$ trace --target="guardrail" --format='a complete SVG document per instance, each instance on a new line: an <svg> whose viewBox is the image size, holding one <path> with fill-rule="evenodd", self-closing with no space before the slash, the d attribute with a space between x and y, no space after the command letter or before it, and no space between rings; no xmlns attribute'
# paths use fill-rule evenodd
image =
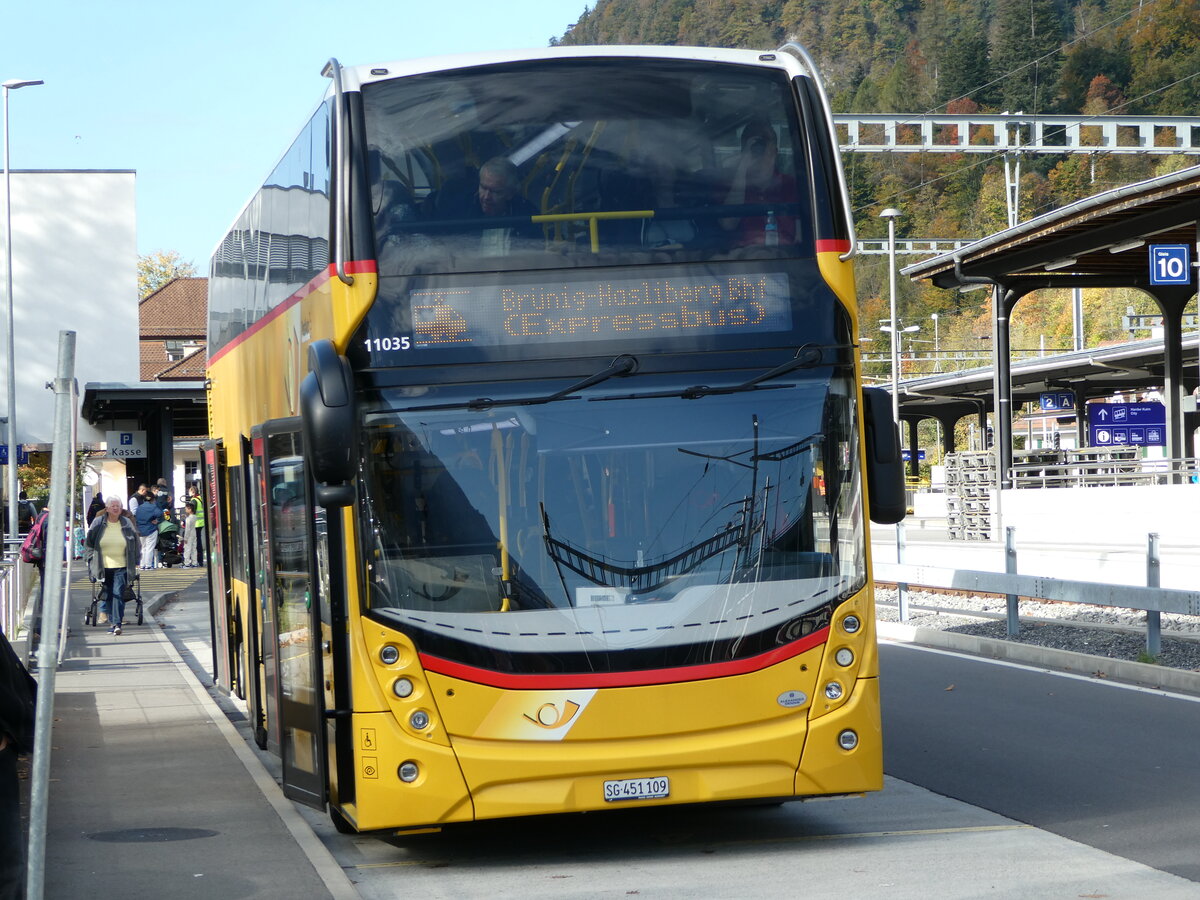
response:
<svg viewBox="0 0 1200 900"><path fill-rule="evenodd" d="M30 577L30 566L20 563L19 549L24 539L0 538L0 609L0 627L23 663L28 665L29 635L24 632L25 596L28 592L26 580Z"/></svg>
<svg viewBox="0 0 1200 900"><path fill-rule="evenodd" d="M1019 489L1088 486L1115 486L1176 484L1200 480L1200 464L1193 458L1147 460L1127 459L1093 460L1065 462L1033 462L1014 465L1009 469L1013 486Z"/></svg>
<svg viewBox="0 0 1200 900"><path fill-rule="evenodd" d="M6 557L0 561L0 630L10 639L10 643L15 643L20 626L22 613L20 591L20 580L19 561L14 557Z"/></svg>
<svg viewBox="0 0 1200 900"><path fill-rule="evenodd" d="M872 565L875 580L897 583L900 621L908 622L907 590L911 585L994 594L1005 594L1006 598L1006 630L1009 637L1017 636L1019 625L1018 598L1023 597L1139 610L1147 612L1146 646L1148 655L1156 657L1161 653L1161 612L1200 616L1200 591L1159 588L1159 534L1148 534L1147 585L1143 587L1059 579L1036 575L1024 575L1016 573L1015 527L1006 529L1006 573L877 562ZM898 552L903 553L903 538L898 540Z"/></svg>

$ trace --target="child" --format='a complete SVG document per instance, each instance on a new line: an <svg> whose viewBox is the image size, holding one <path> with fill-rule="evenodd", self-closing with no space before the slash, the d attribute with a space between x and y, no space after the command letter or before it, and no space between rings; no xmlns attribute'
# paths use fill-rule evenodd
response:
<svg viewBox="0 0 1200 900"><path fill-rule="evenodd" d="M184 567L197 567L197 532L196 528L197 518L193 504L189 503L185 508L186 512L184 528Z"/></svg>

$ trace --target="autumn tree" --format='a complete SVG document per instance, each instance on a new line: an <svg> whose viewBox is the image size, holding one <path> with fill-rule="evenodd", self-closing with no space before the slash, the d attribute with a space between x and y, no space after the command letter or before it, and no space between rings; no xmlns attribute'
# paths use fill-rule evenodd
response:
<svg viewBox="0 0 1200 900"><path fill-rule="evenodd" d="M137 273L139 299L143 299L175 278L194 277L198 274L196 267L192 262L184 260L177 251L158 251L138 256Z"/></svg>

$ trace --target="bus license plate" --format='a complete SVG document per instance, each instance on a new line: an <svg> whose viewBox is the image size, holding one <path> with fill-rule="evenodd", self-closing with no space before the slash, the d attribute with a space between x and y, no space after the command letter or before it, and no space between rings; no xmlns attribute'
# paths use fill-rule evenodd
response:
<svg viewBox="0 0 1200 900"><path fill-rule="evenodd" d="M665 776L659 777L605 781L603 787L605 800L610 802L617 801L662 798L669 796L669 778Z"/></svg>

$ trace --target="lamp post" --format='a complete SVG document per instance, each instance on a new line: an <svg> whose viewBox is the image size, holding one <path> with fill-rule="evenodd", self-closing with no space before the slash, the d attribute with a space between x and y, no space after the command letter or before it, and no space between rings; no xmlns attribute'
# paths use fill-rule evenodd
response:
<svg viewBox="0 0 1200 900"><path fill-rule="evenodd" d="M940 350L938 325L939 315L935 312L930 315L934 325L934 331L935 373L940 373Z"/></svg>
<svg viewBox="0 0 1200 900"><path fill-rule="evenodd" d="M891 361L892 410L894 422L899 426L899 408L898 389L899 367L899 333L897 315L896 260L895 219L902 214L898 209L890 207L883 210L879 216L887 219L888 227L889 276L890 298L890 325L891 339L890 349Z"/></svg>
<svg viewBox="0 0 1200 900"><path fill-rule="evenodd" d="M8 537L15 541L19 532L19 519L17 511L17 461L14 321L12 279L12 241L8 114L9 92L24 87L44 84L42 80L25 80L13 79L0 83L3 95L3 144L5 245L5 294L7 325L6 361L7 381L7 441L9 454L7 470L8 516Z"/></svg>
<svg viewBox="0 0 1200 900"><path fill-rule="evenodd" d="M897 340L900 344L899 361L899 372L902 376L903 362L903 357L902 336L905 334L912 334L917 332L921 329L919 325L912 325L898 328L894 330L890 325L883 324L879 327L881 331L887 333L895 333L899 335ZM916 353L912 345L918 340L910 337L910 360L915 363L917 358Z"/></svg>

